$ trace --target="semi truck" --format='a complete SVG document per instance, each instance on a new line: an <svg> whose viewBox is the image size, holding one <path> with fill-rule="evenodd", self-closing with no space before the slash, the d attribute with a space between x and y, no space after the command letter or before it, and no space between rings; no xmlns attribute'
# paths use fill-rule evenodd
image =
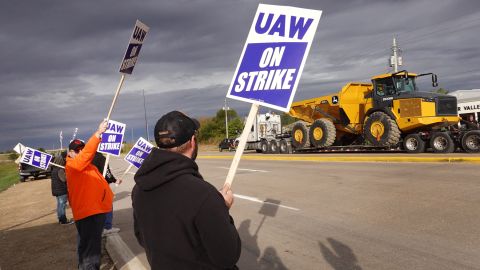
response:
<svg viewBox="0 0 480 270"><path fill-rule="evenodd" d="M255 150L259 153L276 153L280 152L279 145L280 147L280 140L279 140L282 135L282 130L281 119L280 115L273 113L268 113L264 114L258 114L254 122L248 135L245 150Z"/></svg>
<svg viewBox="0 0 480 270"><path fill-rule="evenodd" d="M292 103L289 113L292 117L299 119L293 126L290 132L281 132L280 116L272 118L271 114L257 117L245 149L254 149L258 152L269 153L289 153L294 152L352 148L357 149L402 149L410 153L416 153L425 152L428 148L437 153L450 153L459 147L467 152L480 152L480 130L464 130L455 128L460 120L457 113L457 99L453 96L421 91L417 85L417 78L430 76L433 88L438 86L436 75L432 73L416 74L403 70L398 72L382 74L371 78L371 83L355 82L348 83L337 93Z"/></svg>

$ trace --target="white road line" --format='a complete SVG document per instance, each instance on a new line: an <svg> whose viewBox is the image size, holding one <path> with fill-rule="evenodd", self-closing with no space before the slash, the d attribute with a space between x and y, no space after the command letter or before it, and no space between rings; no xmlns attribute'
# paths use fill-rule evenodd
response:
<svg viewBox="0 0 480 270"><path fill-rule="evenodd" d="M241 199L247 200L263 204L275 205L279 207L288 209L290 210L299 211L300 209L288 206L280 205L282 204L277 204L265 201L263 201L257 198L243 195L238 194L234 194L234 197Z"/></svg>
<svg viewBox="0 0 480 270"><path fill-rule="evenodd" d="M129 174L135 175L136 172L129 172L131 171L127 172Z"/></svg>
<svg viewBox="0 0 480 270"><path fill-rule="evenodd" d="M260 172L265 173L270 171L263 170L249 169L245 169L239 168L236 170L241 171L247 171L256 172ZM219 167L217 168L225 169L229 170L231 168L227 167Z"/></svg>

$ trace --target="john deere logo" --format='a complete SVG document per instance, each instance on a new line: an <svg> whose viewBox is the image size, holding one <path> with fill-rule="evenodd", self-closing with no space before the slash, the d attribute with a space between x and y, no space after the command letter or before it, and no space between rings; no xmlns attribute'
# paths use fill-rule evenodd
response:
<svg viewBox="0 0 480 270"><path fill-rule="evenodd" d="M339 100L338 96L333 96L332 99L332 104L337 104Z"/></svg>

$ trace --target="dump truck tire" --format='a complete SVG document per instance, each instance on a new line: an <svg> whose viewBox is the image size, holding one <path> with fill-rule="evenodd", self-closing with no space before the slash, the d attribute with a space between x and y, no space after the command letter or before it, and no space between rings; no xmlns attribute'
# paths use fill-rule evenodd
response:
<svg viewBox="0 0 480 270"><path fill-rule="evenodd" d="M410 134L405 137L403 141L403 146L404 150L408 153L421 153L425 151L426 145L425 141L423 140L419 134L413 133L415 134Z"/></svg>
<svg viewBox="0 0 480 270"><path fill-rule="evenodd" d="M461 141L462 149L467 152L470 153L475 153L480 152L480 131L476 130L472 130L465 133Z"/></svg>
<svg viewBox="0 0 480 270"><path fill-rule="evenodd" d="M304 148L309 146L309 134L308 129L305 123L301 122L297 122L293 125L292 132L292 145L295 149L299 149Z"/></svg>
<svg viewBox="0 0 480 270"><path fill-rule="evenodd" d="M377 146L394 146L398 144L400 140L400 131L395 121L389 116L383 112L374 112L369 116L365 122L364 127L364 138L369 141L372 145Z"/></svg>
<svg viewBox="0 0 480 270"><path fill-rule="evenodd" d="M314 147L327 147L332 145L335 141L336 136L336 132L335 125L328 119L323 118L315 120L309 130L310 143Z"/></svg>
<svg viewBox="0 0 480 270"><path fill-rule="evenodd" d="M447 132L437 132L432 135L430 141L430 146L435 153L450 153L454 152L455 148L455 145L452 139Z"/></svg>

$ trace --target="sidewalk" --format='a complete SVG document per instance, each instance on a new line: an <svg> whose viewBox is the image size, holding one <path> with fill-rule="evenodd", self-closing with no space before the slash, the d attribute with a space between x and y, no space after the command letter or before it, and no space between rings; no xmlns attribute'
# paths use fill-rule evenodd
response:
<svg viewBox="0 0 480 270"><path fill-rule="evenodd" d="M111 160L110 167L115 177L123 179L123 183L117 187L112 184L110 185L115 194L113 206L113 226L120 228L120 232L117 234L113 234L106 237L106 247L110 256L118 270L139 270L150 269L144 250L138 243L134 235L133 228L133 211L131 207L131 191L134 185L133 174L134 169L123 177L122 176L127 164L122 159L114 158Z"/></svg>
<svg viewBox="0 0 480 270"><path fill-rule="evenodd" d="M42 179L17 184L0 193L0 269L5 270L13 269L17 270L26 269L77 269L76 250L77 236L75 225L58 225L56 214L56 199L51 194L50 179ZM111 270L116 269L104 249L102 256L101 270ZM69 208L66 213L68 218L73 217Z"/></svg>

